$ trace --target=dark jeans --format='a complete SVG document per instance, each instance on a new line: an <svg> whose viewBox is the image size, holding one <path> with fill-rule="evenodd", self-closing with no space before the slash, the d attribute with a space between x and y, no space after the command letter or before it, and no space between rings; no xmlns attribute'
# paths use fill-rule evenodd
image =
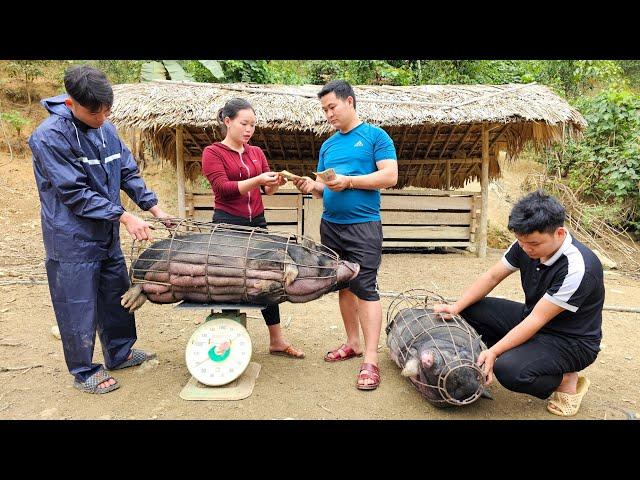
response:
<svg viewBox="0 0 640 480"><path fill-rule="evenodd" d="M538 332L528 341L500 355L494 365L494 373L498 381L506 388L510 390L531 395L541 399L547 399L560 385L564 373L581 371L596 360L598 347L580 339L554 334ZM487 297L461 311L461 316L476 329L489 348L505 336L508 332L523 320L524 304L503 299Z"/></svg>
<svg viewBox="0 0 640 480"><path fill-rule="evenodd" d="M213 223L223 223L244 226L267 228L267 224L264 215L262 214L252 219L251 221L247 218L235 216L221 210L215 210L212 220ZM264 309L261 312L267 326L275 325L280 323L280 316L279 305L269 305Z"/></svg>

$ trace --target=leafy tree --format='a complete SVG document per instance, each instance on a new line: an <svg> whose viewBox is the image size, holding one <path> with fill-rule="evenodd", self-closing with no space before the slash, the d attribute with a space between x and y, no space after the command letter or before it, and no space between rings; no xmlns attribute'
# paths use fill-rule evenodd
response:
<svg viewBox="0 0 640 480"><path fill-rule="evenodd" d="M11 110L13 111L5 112L0 114L0 119L13 127L18 137L21 137L21 129L30 122L16 110Z"/></svg>
<svg viewBox="0 0 640 480"><path fill-rule="evenodd" d="M230 82L267 83L269 83L270 79L269 72L267 65L267 61L263 60L227 60L221 62L225 77L225 81Z"/></svg>
<svg viewBox="0 0 640 480"><path fill-rule="evenodd" d="M43 68L47 61L37 60L16 60L8 64L7 69L11 77L19 78L24 81L24 87L27 95L29 108L31 106L32 100L31 96L34 79L44 75Z"/></svg>
<svg viewBox="0 0 640 480"><path fill-rule="evenodd" d="M640 96L618 86L614 85L592 97L583 97L576 101L576 108L583 114L589 125L581 142L569 141L563 156L549 158L550 169L567 177L569 184L577 194L597 199L598 203L610 203L627 212L618 219L621 225L630 224L640 231Z"/></svg>

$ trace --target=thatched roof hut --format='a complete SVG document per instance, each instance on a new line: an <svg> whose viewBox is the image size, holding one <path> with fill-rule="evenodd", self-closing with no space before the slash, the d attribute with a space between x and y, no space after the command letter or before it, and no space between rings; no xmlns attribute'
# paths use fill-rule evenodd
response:
<svg viewBox="0 0 640 480"><path fill-rule="evenodd" d="M496 145L511 157L517 155L528 140L538 147L563 139L564 134L575 136L587 125L580 113L546 87L535 84L519 85L434 85L401 87L385 86L355 86L357 110L361 119L384 128L393 138L400 161L399 188L409 185L417 187L446 188L446 159L451 161L450 187L461 188L467 181L480 178L480 163L466 160L481 157L481 131L483 125L494 127L490 132L490 178L499 177L500 171L494 153ZM319 146L334 131L325 119L316 95L321 87L316 85L297 86L168 82L114 85L115 100L111 118L118 127L136 127L152 140L156 155L175 160L175 127L182 126L184 133L185 161L199 160L203 147L221 138L215 118L217 111L228 99L238 96L245 98L254 106L258 121L252 144L259 146L264 150L273 169L285 169L300 174L307 174L316 168ZM188 177L192 178L198 172L197 168L188 168Z"/></svg>
<svg viewBox="0 0 640 480"><path fill-rule="evenodd" d="M504 85L429 85L400 87L392 86L354 86L359 118L384 128L394 140L399 160L399 179L397 187L458 188L473 180L481 180L484 189L488 180L501 176L496 154L501 150L506 151L508 158L515 158L528 141L538 148L562 140L567 136L578 137L587 124L579 112L545 86L534 84L508 84ZM221 138L215 117L218 110L228 99L240 96L252 103L257 115L257 128L251 143L263 148L273 170L286 169L297 174L308 175L316 168L320 145L334 131L325 119L317 97L318 85L289 86L279 85L223 84L161 81L145 83L115 85L111 120L119 127L140 129L142 136L151 142L155 155L184 164L185 177L193 179L199 174L201 153L204 147ZM488 176L482 179L483 156Z"/></svg>

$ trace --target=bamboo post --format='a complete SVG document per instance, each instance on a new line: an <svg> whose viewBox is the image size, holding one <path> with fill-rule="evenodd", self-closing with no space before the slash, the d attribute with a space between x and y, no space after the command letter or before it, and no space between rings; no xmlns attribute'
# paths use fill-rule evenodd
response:
<svg viewBox="0 0 640 480"><path fill-rule="evenodd" d="M480 258L485 258L487 251L487 234L488 212L489 180L489 131L486 125L482 125L482 163L480 185L481 183L481 206L477 256Z"/></svg>
<svg viewBox="0 0 640 480"><path fill-rule="evenodd" d="M303 232L303 195L300 191L297 196L296 210L297 216L297 234L302 236Z"/></svg>
<svg viewBox="0 0 640 480"><path fill-rule="evenodd" d="M138 159L137 145L136 138L136 132L135 128L131 128L130 133L131 150L134 156L134 158Z"/></svg>
<svg viewBox="0 0 640 480"><path fill-rule="evenodd" d="M178 214L180 218L186 218L185 197L185 178L184 167L183 134L182 127L176 127L176 167L177 189Z"/></svg>
<svg viewBox="0 0 640 480"><path fill-rule="evenodd" d="M451 159L448 159L446 162L446 174L447 190L451 190Z"/></svg>

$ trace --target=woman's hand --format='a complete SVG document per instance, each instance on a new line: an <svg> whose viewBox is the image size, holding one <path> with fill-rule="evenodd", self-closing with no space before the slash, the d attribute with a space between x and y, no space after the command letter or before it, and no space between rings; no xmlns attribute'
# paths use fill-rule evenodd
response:
<svg viewBox="0 0 640 480"><path fill-rule="evenodd" d="M279 186L280 184L279 173L275 172L265 172L257 177L260 185L269 186L273 187L274 186Z"/></svg>

